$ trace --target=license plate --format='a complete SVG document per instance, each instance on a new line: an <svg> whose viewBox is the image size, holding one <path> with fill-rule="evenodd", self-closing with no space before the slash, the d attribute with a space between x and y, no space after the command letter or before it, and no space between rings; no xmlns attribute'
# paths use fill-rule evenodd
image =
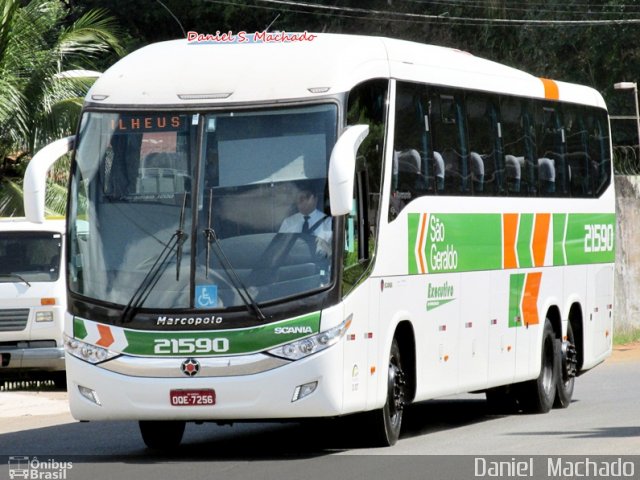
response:
<svg viewBox="0 0 640 480"><path fill-rule="evenodd" d="M211 406L215 404L216 400L215 390L211 389L187 390L182 389L180 390L170 390L170 401L172 406Z"/></svg>

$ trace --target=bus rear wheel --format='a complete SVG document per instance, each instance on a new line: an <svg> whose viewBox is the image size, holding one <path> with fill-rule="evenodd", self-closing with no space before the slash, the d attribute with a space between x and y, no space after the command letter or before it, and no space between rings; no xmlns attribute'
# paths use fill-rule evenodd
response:
<svg viewBox="0 0 640 480"><path fill-rule="evenodd" d="M553 328L549 319L546 319L544 325L541 356L541 368L540 373L537 379L526 382L521 385L519 397L520 403L525 411L533 413L548 413L553 406L556 395L559 370L559 344L556 340Z"/></svg>
<svg viewBox="0 0 640 480"><path fill-rule="evenodd" d="M570 404L572 399L577 368L577 353L575 345L575 340L571 323L567 326L567 340L560 342L560 368L557 377L556 397L554 403L554 408L567 408Z"/></svg>
<svg viewBox="0 0 640 480"><path fill-rule="evenodd" d="M181 443L184 433L186 423L183 421L140 421L139 426L142 438L146 446L153 450L166 451L176 447Z"/></svg>

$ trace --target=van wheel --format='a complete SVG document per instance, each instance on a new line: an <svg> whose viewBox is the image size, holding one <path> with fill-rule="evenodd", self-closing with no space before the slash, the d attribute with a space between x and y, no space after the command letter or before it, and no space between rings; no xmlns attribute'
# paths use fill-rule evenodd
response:
<svg viewBox="0 0 640 480"><path fill-rule="evenodd" d="M572 398L574 389L575 377L577 369L577 353L575 345L575 340L571 323L567 325L567 341L558 341L560 348L559 363L560 361L559 371L557 378L556 395L554 403L554 408L566 408L570 405Z"/></svg>
<svg viewBox="0 0 640 480"><path fill-rule="evenodd" d="M166 451L176 447L181 443L186 425L185 421L140 421L139 426L142 438L147 447L153 450Z"/></svg>
<svg viewBox="0 0 640 480"><path fill-rule="evenodd" d="M66 390L67 386L67 381L66 374L65 370L60 372L56 372L54 373L52 378L54 385L57 389Z"/></svg>
<svg viewBox="0 0 640 480"><path fill-rule="evenodd" d="M370 413L370 427L373 431L373 440L376 446L390 446L395 444L399 438L404 410L406 395L406 383L401 361L400 350L396 339L394 338L391 347L388 366L387 377L387 398L383 408Z"/></svg>
<svg viewBox="0 0 640 480"><path fill-rule="evenodd" d="M552 325L549 319L546 319L544 325L541 356L541 368L540 373L537 379L526 382L521 385L521 390L519 396L519 400L525 411L533 413L546 413L552 408L556 394L559 370L558 366L559 344L556 340Z"/></svg>

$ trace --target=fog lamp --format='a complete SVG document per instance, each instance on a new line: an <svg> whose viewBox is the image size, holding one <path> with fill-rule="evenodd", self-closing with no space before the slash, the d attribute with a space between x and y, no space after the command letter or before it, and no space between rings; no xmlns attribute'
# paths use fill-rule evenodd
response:
<svg viewBox="0 0 640 480"><path fill-rule="evenodd" d="M291 402L294 402L303 398L309 395L315 391L319 382L315 381L309 383L297 386L294 391Z"/></svg>
<svg viewBox="0 0 640 480"><path fill-rule="evenodd" d="M81 395L93 403L99 406L101 406L97 393L93 390L87 387L82 386L78 384L78 389Z"/></svg>

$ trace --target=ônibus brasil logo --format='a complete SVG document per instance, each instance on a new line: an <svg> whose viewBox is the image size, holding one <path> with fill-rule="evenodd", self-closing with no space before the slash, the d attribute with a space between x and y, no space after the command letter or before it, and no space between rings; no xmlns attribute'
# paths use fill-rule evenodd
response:
<svg viewBox="0 0 640 480"><path fill-rule="evenodd" d="M13 480L18 478L40 480L67 480L67 471L73 468L72 462L63 462L52 459L40 460L36 457L31 458L27 456L10 456L8 460L9 474L9 478Z"/></svg>

